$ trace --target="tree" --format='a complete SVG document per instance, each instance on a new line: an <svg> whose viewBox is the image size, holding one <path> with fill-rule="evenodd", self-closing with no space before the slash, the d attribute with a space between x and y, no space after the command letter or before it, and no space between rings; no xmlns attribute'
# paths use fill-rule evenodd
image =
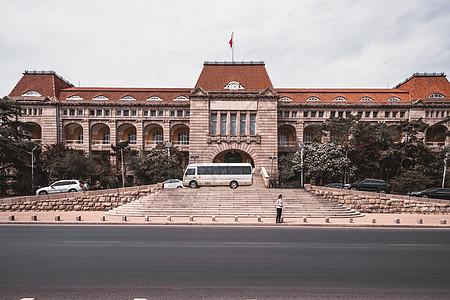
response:
<svg viewBox="0 0 450 300"><path fill-rule="evenodd" d="M173 178L181 179L183 175L183 171L181 163L181 153L174 147L169 147L170 157L167 148L162 144L158 144L155 148L148 152L140 152L136 155L129 158L128 163L129 168L135 172L136 181L140 184L149 184L161 182L168 179Z"/></svg>
<svg viewBox="0 0 450 300"><path fill-rule="evenodd" d="M332 181L341 181L345 171L354 174L355 168L351 166L349 159L345 157L345 154L339 147L332 143L313 143L306 146L304 156L304 161L305 175L309 177L317 184L321 184ZM294 155L292 162L294 171L301 171L301 153L299 149Z"/></svg>

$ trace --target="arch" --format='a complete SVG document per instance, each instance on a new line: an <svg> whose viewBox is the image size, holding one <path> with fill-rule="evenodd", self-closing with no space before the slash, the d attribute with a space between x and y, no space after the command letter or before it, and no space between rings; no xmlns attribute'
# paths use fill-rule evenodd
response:
<svg viewBox="0 0 450 300"><path fill-rule="evenodd" d="M41 126L37 123L33 122L27 122L20 128L21 132L29 139L32 141L37 142L41 142L42 136L42 130Z"/></svg>
<svg viewBox="0 0 450 300"><path fill-rule="evenodd" d="M71 95L71 96L66 98L66 100L82 100L84 99L80 96L76 94L75 95Z"/></svg>
<svg viewBox="0 0 450 300"><path fill-rule="evenodd" d="M145 145L155 145L161 143L163 143L164 139L163 130L162 126L158 124L148 124L144 129L144 141Z"/></svg>
<svg viewBox="0 0 450 300"><path fill-rule="evenodd" d="M368 102L375 101L371 98L366 96L364 97L363 97L358 101L364 102Z"/></svg>
<svg viewBox="0 0 450 300"><path fill-rule="evenodd" d="M179 96L172 100L177 101L188 101L190 100L186 97L181 95L182 96Z"/></svg>
<svg viewBox="0 0 450 300"><path fill-rule="evenodd" d="M187 125L183 124L176 124L178 125L174 125L171 129L171 140L174 144L175 145L189 145L189 128Z"/></svg>
<svg viewBox="0 0 450 300"><path fill-rule="evenodd" d="M70 123L64 126L64 136L63 136L65 145L66 144L83 144L83 129L81 125L77 123Z"/></svg>
<svg viewBox="0 0 450 300"><path fill-rule="evenodd" d="M441 125L430 126L426 131L426 135L425 139L426 141L426 145L432 147L440 147L445 145L446 134L445 136L445 134L448 130L445 126Z"/></svg>
<svg viewBox="0 0 450 300"><path fill-rule="evenodd" d="M238 151L241 153L245 153L249 156L243 156L244 163L245 162L247 162L246 159L250 159L253 166L254 160L255 159L256 159L255 153L255 149L248 144L246 143L238 143L235 142L231 143L223 143L219 144L213 149L203 155L207 158L206 159L202 161L209 162L216 162L215 159L219 159L220 161L221 156L218 155L223 152L224 156L225 152L233 150Z"/></svg>
<svg viewBox="0 0 450 300"><path fill-rule="evenodd" d="M308 98L307 97L306 101L317 101L315 102L321 101L318 97L312 96Z"/></svg>
<svg viewBox="0 0 450 300"><path fill-rule="evenodd" d="M290 102L294 101L290 98L285 96L283 97L282 97L277 101L284 102Z"/></svg>
<svg viewBox="0 0 450 300"><path fill-rule="evenodd" d="M289 147L289 146L293 147L295 146L296 138L295 129L293 126L289 125L282 125L278 127L278 146Z"/></svg>
<svg viewBox="0 0 450 300"><path fill-rule="evenodd" d="M132 124L128 123L124 123L118 127L117 135L117 139L118 141L122 140L124 141L128 141L130 145L136 145L137 143L137 132L136 127Z"/></svg>
<svg viewBox="0 0 450 300"><path fill-rule="evenodd" d="M102 95L99 95L95 97L94 96L93 100L108 100L110 99Z"/></svg>
<svg viewBox="0 0 450 300"><path fill-rule="evenodd" d="M446 98L443 94L439 93L433 93L429 95L428 98L431 99L444 99Z"/></svg>
<svg viewBox="0 0 450 300"><path fill-rule="evenodd" d="M347 101L347 99L341 96L337 96L339 97L335 97L333 100L333 101L338 102L343 102Z"/></svg>
<svg viewBox="0 0 450 300"><path fill-rule="evenodd" d="M237 149L229 149L220 152L215 155L212 161L212 162L223 163L247 163L247 162L252 164L252 167L254 167L254 163L252 158L250 154L244 151Z"/></svg>
<svg viewBox="0 0 450 300"><path fill-rule="evenodd" d="M303 143L305 144L309 144L313 142L318 138L319 134L318 130L315 127L311 126L307 126L304 128L303 135Z"/></svg>
<svg viewBox="0 0 450 300"><path fill-rule="evenodd" d="M28 91L21 95L24 96L35 96L39 97L43 96L38 92L33 90L29 90L31 91Z"/></svg>
<svg viewBox="0 0 450 300"><path fill-rule="evenodd" d="M96 124L92 126L90 132L92 145L101 144L110 144L110 130L109 126L104 123L96 123Z"/></svg>
<svg viewBox="0 0 450 300"><path fill-rule="evenodd" d="M401 102L401 99L397 97L391 97L386 101L391 102Z"/></svg>
<svg viewBox="0 0 450 300"><path fill-rule="evenodd" d="M127 95L121 98L119 99L122 100L137 100L135 98L129 95Z"/></svg>
<svg viewBox="0 0 450 300"><path fill-rule="evenodd" d="M345 138L342 132L335 131L331 130L329 134L329 141L330 143L334 143L336 145L342 145L344 141Z"/></svg>

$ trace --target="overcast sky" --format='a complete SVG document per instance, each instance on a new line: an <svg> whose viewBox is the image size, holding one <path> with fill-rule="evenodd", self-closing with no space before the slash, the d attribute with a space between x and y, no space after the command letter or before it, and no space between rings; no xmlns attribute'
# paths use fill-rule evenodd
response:
<svg viewBox="0 0 450 300"><path fill-rule="evenodd" d="M347 88L393 87L415 72L444 72L450 75L450 0L295 0L183 1L179 0L151 1L126 0L28 1L0 0L0 96L8 95L25 70L53 70L76 86L135 87L171 87L190 88L194 86L205 60L231 61L231 52L228 42L233 31L235 32L235 61L264 61L274 87L306 88L304 87Z"/></svg>

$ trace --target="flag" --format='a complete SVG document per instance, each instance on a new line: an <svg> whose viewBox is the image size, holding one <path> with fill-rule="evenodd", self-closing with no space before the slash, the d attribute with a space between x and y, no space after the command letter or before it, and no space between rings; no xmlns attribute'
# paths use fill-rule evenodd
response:
<svg viewBox="0 0 450 300"><path fill-rule="evenodd" d="M234 47L233 46L233 33L231 36L230 42L229 40L230 48Z"/></svg>

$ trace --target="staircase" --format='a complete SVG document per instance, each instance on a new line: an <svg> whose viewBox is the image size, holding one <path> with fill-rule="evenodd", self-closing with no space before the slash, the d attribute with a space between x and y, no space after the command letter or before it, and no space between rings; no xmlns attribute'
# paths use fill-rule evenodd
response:
<svg viewBox="0 0 450 300"><path fill-rule="evenodd" d="M312 194L302 189L266 189L259 177L255 176L253 186L240 186L234 190L227 187L201 187L197 189L186 188L182 189L165 189L158 193L152 194L109 211L106 214L128 216L194 216L199 217L203 216L242 217L276 217L275 203L279 194L283 194L283 217L315 217L346 218L363 216L361 213Z"/></svg>

